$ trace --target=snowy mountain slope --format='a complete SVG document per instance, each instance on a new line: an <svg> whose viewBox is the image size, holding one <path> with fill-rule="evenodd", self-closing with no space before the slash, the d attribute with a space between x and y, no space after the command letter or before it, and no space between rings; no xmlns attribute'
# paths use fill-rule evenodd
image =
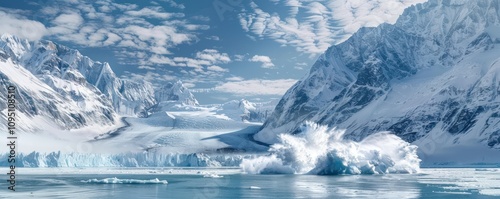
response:
<svg viewBox="0 0 500 199"><path fill-rule="evenodd" d="M9 35L4 35L5 48L7 52L15 52L10 54L11 59L15 60L34 74L38 76L44 75L53 78L66 80L74 82L84 87L96 87L99 91L107 96L112 102L115 111L123 115L135 115L154 104L153 91L152 86L148 83L144 82L138 83L120 79L116 76L107 63L96 62L85 56L81 55L79 51L62 46L49 41L39 41L32 44ZM50 80L46 81L54 87L59 86L52 84Z"/></svg>
<svg viewBox="0 0 500 199"><path fill-rule="evenodd" d="M107 99L100 95L96 95L97 90L84 87L60 79L56 80L49 77L41 77L52 81L56 85L65 84L64 90L58 90L51 87L47 84L33 75L21 66L9 59L0 59L0 75L1 83L0 90L6 94L8 86L12 85L17 87L16 105L18 130L32 131L41 128L45 128L49 125L58 126L66 129L79 128L88 125L113 125L117 117ZM7 104L1 104L0 109L6 112ZM2 100L7 101L6 95L0 97ZM88 100L75 100L79 98ZM72 92L65 92L70 89ZM7 114L2 114L3 118ZM38 116L42 117L37 119Z"/></svg>
<svg viewBox="0 0 500 199"><path fill-rule="evenodd" d="M186 110L179 110L171 109L167 111L159 111L151 114L146 118L124 118L129 125L125 129L96 137L92 142L96 147L105 146L107 152L127 152L158 151L182 153L211 152L215 152L220 149L229 148L233 150L257 150L264 151L268 148L249 141L249 136L259 131L260 125L235 121L223 115L215 114L215 107L207 108L196 106L189 107L185 106Z"/></svg>
<svg viewBox="0 0 500 199"><path fill-rule="evenodd" d="M255 139L269 143L276 142L276 134L297 132L302 122L309 120L328 125L347 129L349 136L353 139L359 140L375 132L388 130L408 141L422 144L430 142L435 145L446 146L461 145L478 143L482 146L500 148L500 122L498 114L500 109L500 84L499 80L500 62L500 2L495 0L462 1L458 0L445 1L431 0L428 2L407 8L394 25L384 24L375 28L363 28L346 41L338 45L330 47L317 61L307 75L287 92ZM450 136L438 142L434 134L443 132Z"/></svg>
<svg viewBox="0 0 500 199"><path fill-rule="evenodd" d="M183 85L182 81L179 80L174 83L169 82L160 88L158 92L155 93L155 97L156 101L160 102L164 102L173 101L179 102L185 105L199 105L198 101L197 101L192 93Z"/></svg>
<svg viewBox="0 0 500 199"><path fill-rule="evenodd" d="M2 88L5 92L6 86L12 84L18 87L21 96L19 108L20 122L26 123L23 130L32 132L37 129L49 126L59 127L63 129L75 129L95 125L117 125L119 116L146 117L149 109L160 102L168 101L169 105L198 105L197 101L187 88L183 87L182 82L170 83L156 92L151 83L145 81L137 82L118 78L107 63L96 62L83 55L78 51L49 41L43 41L30 42L8 34L3 34L0 38L0 60L1 64L0 73L2 80ZM40 124L34 123L36 116L40 116ZM5 105L0 105L1 110L5 110ZM166 92L168 97L164 96Z"/></svg>
<svg viewBox="0 0 500 199"><path fill-rule="evenodd" d="M236 121L253 122L259 122L261 123L265 121L272 112L275 107L277 103L277 100L261 103L256 103L243 99L239 100L233 100L220 105L217 109L216 113L219 114L224 115Z"/></svg>
<svg viewBox="0 0 500 199"><path fill-rule="evenodd" d="M53 78L49 75L41 75L37 77L23 67L19 61L11 59L11 55L21 55L26 49L30 49L30 44L26 42L10 42L13 41L22 41L14 37L3 35L0 41L0 54L3 54L0 58L0 68L1 88L2 92L6 93L7 86L12 85L17 87L17 101L16 105L18 117L19 130L30 131L50 126L57 126L66 129L78 128L89 125L113 125L117 117L111 107L109 102L105 97L101 96L98 90L92 87L84 87L74 82L57 78ZM13 48L5 43L18 44L17 48ZM1 104L0 109L6 112L6 104ZM0 97L2 100L7 101L5 95ZM1 117L5 117L4 113Z"/></svg>

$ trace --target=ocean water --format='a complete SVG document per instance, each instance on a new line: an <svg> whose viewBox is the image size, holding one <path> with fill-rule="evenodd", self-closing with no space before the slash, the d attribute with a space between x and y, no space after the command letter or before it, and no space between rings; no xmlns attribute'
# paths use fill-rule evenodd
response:
<svg viewBox="0 0 500 199"><path fill-rule="evenodd" d="M271 198L275 199L284 198L430 198L500 198L500 169L494 168L426 169L421 169L420 173L412 174L353 175L332 175L328 176L310 175L257 175L243 174L240 169L220 169L202 170L192 169L188 171L181 169L137 169L133 170L115 169L92 169L87 171L83 169L42 169L32 168L21 170L17 178L16 192L12 192L7 189L7 184L4 180L0 181L0 198Z"/></svg>

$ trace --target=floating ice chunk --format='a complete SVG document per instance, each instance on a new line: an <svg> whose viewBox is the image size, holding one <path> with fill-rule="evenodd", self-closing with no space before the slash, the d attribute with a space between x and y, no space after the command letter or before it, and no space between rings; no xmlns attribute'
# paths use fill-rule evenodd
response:
<svg viewBox="0 0 500 199"><path fill-rule="evenodd" d="M497 169L493 169L483 168L476 168L475 171L497 171Z"/></svg>
<svg viewBox="0 0 500 199"><path fill-rule="evenodd" d="M211 174L206 174L202 177L207 178L221 178L225 177L214 173L209 173Z"/></svg>
<svg viewBox="0 0 500 199"><path fill-rule="evenodd" d="M81 182L87 183L100 184L167 184L169 183L165 180L160 180L157 178L149 180L131 179L119 179L115 177L113 178L107 178L99 180L97 179L82 180Z"/></svg>
<svg viewBox="0 0 500 199"><path fill-rule="evenodd" d="M483 195L496 196L500 196L500 189L483 189L478 192Z"/></svg>

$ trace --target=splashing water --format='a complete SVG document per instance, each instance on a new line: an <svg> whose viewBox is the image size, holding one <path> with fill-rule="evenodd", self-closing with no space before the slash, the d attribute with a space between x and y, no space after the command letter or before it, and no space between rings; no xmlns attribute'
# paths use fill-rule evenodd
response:
<svg viewBox="0 0 500 199"><path fill-rule="evenodd" d="M251 159L244 159L240 166L246 173L253 174L307 174L328 175L351 174L373 174L396 173L417 173L419 169L420 160L417 155L417 146L411 145L395 135L385 132L373 134L358 142L350 140L344 139L345 130L330 129L326 126L319 125L311 122L306 122L302 129L301 133L296 135L282 134L279 137L280 143L272 145L269 151L271 154L267 156L261 156Z"/></svg>

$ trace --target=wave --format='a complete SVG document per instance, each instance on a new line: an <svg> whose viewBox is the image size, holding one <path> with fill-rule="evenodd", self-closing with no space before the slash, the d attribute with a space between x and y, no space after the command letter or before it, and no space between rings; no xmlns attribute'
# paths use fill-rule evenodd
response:
<svg viewBox="0 0 500 199"><path fill-rule="evenodd" d="M97 179L82 180L81 182L87 183L98 184L167 184L169 183L165 180L160 180L157 178L149 180L129 179L119 179L115 177L116 178L107 178L99 180Z"/></svg>
<svg viewBox="0 0 500 199"><path fill-rule="evenodd" d="M306 122L303 126L300 134L295 135L283 134L279 135L280 143L272 145L269 151L270 155L247 159L243 159L240 165L244 172L251 174L305 174L328 175L355 174L374 174L397 173L417 173L419 169L420 160L417 155L417 146L411 145L395 135L385 132L373 134L358 142L346 139L344 130L329 129L327 126L320 125L310 122Z"/></svg>

